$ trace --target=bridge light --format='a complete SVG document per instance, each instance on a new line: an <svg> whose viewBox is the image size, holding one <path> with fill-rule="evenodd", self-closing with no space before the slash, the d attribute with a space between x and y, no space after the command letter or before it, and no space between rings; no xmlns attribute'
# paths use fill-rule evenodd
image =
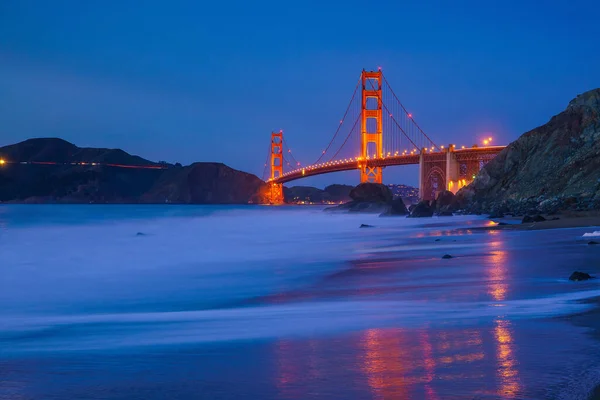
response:
<svg viewBox="0 0 600 400"><path fill-rule="evenodd" d="M490 143L492 141L492 137L489 137L488 140Z"/></svg>
<svg viewBox="0 0 600 400"><path fill-rule="evenodd" d="M441 145L441 149L444 149L444 147L445 146Z"/></svg>
<svg viewBox="0 0 600 400"><path fill-rule="evenodd" d="M464 144L462 147L461 145L461 149L465 149L465 148Z"/></svg>
<svg viewBox="0 0 600 400"><path fill-rule="evenodd" d="M412 118L412 113L409 113L408 116L408 118Z"/></svg>
<svg viewBox="0 0 600 400"><path fill-rule="evenodd" d="M484 145L488 145L489 142L486 138L483 142Z"/></svg>

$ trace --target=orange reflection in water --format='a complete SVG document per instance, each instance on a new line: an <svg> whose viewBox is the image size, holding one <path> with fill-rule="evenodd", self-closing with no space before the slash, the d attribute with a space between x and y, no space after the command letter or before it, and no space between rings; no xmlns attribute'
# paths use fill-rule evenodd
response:
<svg viewBox="0 0 600 400"><path fill-rule="evenodd" d="M500 385L499 394L503 396L516 397L521 389L519 379L519 373L517 367L518 363L515 356L514 345L510 323L508 320L496 319L495 324L494 332L497 348L496 354L498 363L497 368L497 375Z"/></svg>
<svg viewBox="0 0 600 400"><path fill-rule="evenodd" d="M438 397L432 385L435 375L435 368L436 364L434 358L433 350L428 333L423 330L419 336L419 340L421 347L423 351L423 357L425 373L425 393L428 399L434 400L438 400Z"/></svg>
<svg viewBox="0 0 600 400"><path fill-rule="evenodd" d="M507 255L506 251L497 249L493 251L490 261L489 274L489 279L488 292L495 301L505 301L508 289L508 285L506 281L507 277L506 259ZM497 242L493 242L489 245L498 245Z"/></svg>
<svg viewBox="0 0 600 400"><path fill-rule="evenodd" d="M364 356L362 360L362 367L374 398L384 400L389 399L422 398L437 400L444 397L437 394L436 385L439 384L460 387L462 382L467 382L471 385L484 379L479 365L485 358L481 333L474 329L468 329L456 331L434 331L433 335L425 329L417 332L398 329L372 329L365 332L362 342L364 349Z"/></svg>
<svg viewBox="0 0 600 400"><path fill-rule="evenodd" d="M365 332L362 341L364 356L362 360L362 367L374 398L383 400L412 398L411 391L417 389L419 384L428 383L433 380L435 364L430 343L429 346L429 354L423 355L423 351L428 352L423 347L422 341L415 341L415 337L401 329L370 329ZM436 399L433 389L425 387L426 393L432 393L427 398ZM428 372L423 376L423 368ZM409 343L412 337L413 343Z"/></svg>
<svg viewBox="0 0 600 400"><path fill-rule="evenodd" d="M514 345L510 321L498 317L494 322L494 336L496 347L497 371L497 377L499 384L498 394L504 397L516 397L521 389L519 379L519 373L517 367L518 363L515 356ZM505 301L509 290L508 279L507 253L503 248L504 244L499 236L498 239L488 243L493 249L488 270L489 276L488 292L494 301Z"/></svg>
<svg viewBox="0 0 600 400"><path fill-rule="evenodd" d="M401 338L402 332L396 329L393 335L381 329L370 329L365 332L363 339L365 350L363 366L369 384L375 397L380 399L399 398L408 398L408 392L407 383L404 376L407 371L407 367L404 363L406 357L402 354L403 348L403 344Z"/></svg>

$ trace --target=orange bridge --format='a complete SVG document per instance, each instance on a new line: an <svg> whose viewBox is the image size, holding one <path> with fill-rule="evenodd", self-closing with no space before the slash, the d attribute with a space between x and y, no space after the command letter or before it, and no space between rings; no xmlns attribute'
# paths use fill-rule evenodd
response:
<svg viewBox="0 0 600 400"><path fill-rule="evenodd" d="M399 165L419 165L419 193L421 199L432 200L443 190L456 191L471 182L482 167L499 153L505 146L491 146L492 138L484 138L482 146L458 147L452 144L445 146L437 146L421 128L399 100L381 71L367 71L363 70L348 106L332 138L315 162L305 165L296 160L284 139L282 131L272 133L263 179L269 184L269 201L273 204L283 204L283 184L300 178L341 171L360 170L361 182L382 183L382 172L385 167Z"/></svg>

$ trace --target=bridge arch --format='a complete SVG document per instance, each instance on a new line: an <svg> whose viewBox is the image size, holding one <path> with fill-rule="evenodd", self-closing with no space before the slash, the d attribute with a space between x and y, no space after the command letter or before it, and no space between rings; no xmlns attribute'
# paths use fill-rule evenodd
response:
<svg viewBox="0 0 600 400"><path fill-rule="evenodd" d="M423 200L434 200L441 191L445 190L446 186L446 173L443 169L438 166L432 166L429 170L424 181Z"/></svg>

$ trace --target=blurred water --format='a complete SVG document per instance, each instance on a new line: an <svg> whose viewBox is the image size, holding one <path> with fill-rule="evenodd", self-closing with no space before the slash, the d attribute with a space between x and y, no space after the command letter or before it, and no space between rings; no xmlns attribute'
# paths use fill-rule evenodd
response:
<svg viewBox="0 0 600 400"><path fill-rule="evenodd" d="M583 396L595 380L599 357L589 350L598 346L583 329L552 318L587 310L590 306L581 300L600 295L600 287L596 281L573 283L566 279L574 269L596 272L599 251L576 240L590 228L516 233L475 230L489 222L475 217L412 219L324 213L320 207L121 206L83 206L0 206L0 379L0 398L310 398L534 398ZM440 258L447 252L455 257L446 261ZM360 223L376 226L359 230Z"/></svg>

